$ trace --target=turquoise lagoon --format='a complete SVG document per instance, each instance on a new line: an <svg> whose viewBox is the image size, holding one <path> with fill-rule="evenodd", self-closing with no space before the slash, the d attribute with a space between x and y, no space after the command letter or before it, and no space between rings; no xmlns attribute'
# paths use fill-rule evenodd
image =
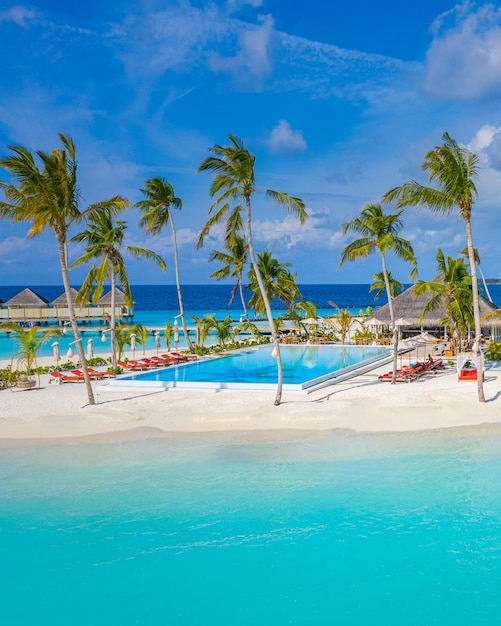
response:
<svg viewBox="0 0 501 626"><path fill-rule="evenodd" d="M125 439L86 443L0 448L0 555L2 566L2 623L11 625L88 624L208 625L348 625L497 624L501 619L501 430L489 427L406 434L358 434L341 431L318 433L276 432L157 436L147 431Z"/></svg>

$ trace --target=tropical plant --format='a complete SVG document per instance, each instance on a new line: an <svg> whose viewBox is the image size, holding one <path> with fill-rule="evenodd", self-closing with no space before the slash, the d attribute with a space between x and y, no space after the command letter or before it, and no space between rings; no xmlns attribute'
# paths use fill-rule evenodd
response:
<svg viewBox="0 0 501 626"><path fill-rule="evenodd" d="M11 333L12 332L17 343L17 351L12 358L12 362L16 359L16 370L23 373L29 378L37 369L37 356L46 340L50 337L60 337L62 333L59 329L47 329L43 330L35 326L27 329L15 322L8 322L0 325L0 330ZM38 381L38 385L40 385L40 379L37 371ZM11 371L13 369L11 364Z"/></svg>
<svg viewBox="0 0 501 626"><path fill-rule="evenodd" d="M263 282L266 299L271 303L274 297L283 301L285 300L284 296L288 296L288 290L294 289L293 280L287 269L291 265L288 263L280 263L272 255L270 249L257 254L257 262L259 270L259 274ZM266 314L265 302L261 293L255 270L251 265L249 272L249 283L247 287L252 293L249 304L256 314L262 315Z"/></svg>
<svg viewBox="0 0 501 626"><path fill-rule="evenodd" d="M477 248L474 248L473 250L475 262L478 267L482 281L483 287L489 301L493 302L484 274L482 270L479 253ZM468 258L468 251L467 247L460 250L460 254Z"/></svg>
<svg viewBox="0 0 501 626"><path fill-rule="evenodd" d="M205 342L207 339L210 330L217 328L217 322L215 314L210 314L201 317L194 315L191 316L197 326L200 342L201 347L204 347Z"/></svg>
<svg viewBox="0 0 501 626"><path fill-rule="evenodd" d="M124 249L129 254L139 259L151 260L161 268L165 270L165 263L159 255L150 250L134 246L124 246L125 231L127 227L125 221L115 221L113 216L128 207L128 201L118 197L110 201L91 207L87 216L87 230L77 234L70 241L85 244L86 252L72 263L71 267L76 267L95 259L102 259L101 263L92 265L82 285L77 298L77 302L88 300L93 291L92 301L97 302L102 295L105 283L109 280L111 285L111 306L110 327L112 362L113 366L117 367L116 324L116 311L115 304L117 282L122 289L126 303L132 307L133 300L124 258L121 250Z"/></svg>
<svg viewBox="0 0 501 626"><path fill-rule="evenodd" d="M236 278L236 283L232 290L230 299L228 304L231 305L238 289L246 320L249 320L248 313L243 291L243 274L248 257L248 248L244 237L234 234L232 237L228 237L225 242L225 246L226 252L214 250L209 254L209 261L219 261L223 266L208 276L219 280L229 277Z"/></svg>
<svg viewBox="0 0 501 626"><path fill-rule="evenodd" d="M166 342L167 350L170 351L171 347L171 343L173 332L173 326L169 321L165 321L165 330L164 335Z"/></svg>
<svg viewBox="0 0 501 626"><path fill-rule="evenodd" d="M227 218L226 226L231 230L233 222L231 218L235 216L238 224L241 211L245 209L246 236L250 259L262 297L274 345L273 353L277 360L277 391L275 399L275 406L280 404L282 393L283 373L278 334L275 329L271 307L259 269L253 243L252 226L251 199L256 190L255 175L255 156L250 153L239 138L229 134L230 145L222 146L217 144L208 151L212 154L204 160L197 171L208 171L214 175L210 188L210 196L215 199L209 210L210 217L199 238L199 246L203 244L203 239L212 227ZM301 224L306 220L307 214L303 201L282 192L266 190L266 197L298 217ZM232 203L238 206L232 208Z"/></svg>
<svg viewBox="0 0 501 626"><path fill-rule="evenodd" d="M86 365L86 359L76 318L69 279L67 235L70 227L82 219L82 214L79 208L80 193L77 182L76 148L73 139L59 132L59 137L63 147L48 153L41 151L36 152L42 166L40 170L33 155L25 146L7 146L12 154L0 160L0 166L10 173L15 182L11 183L0 181L0 186L4 191L7 202L0 201L0 218L10 220L14 223L30 221L29 238L39 235L46 230L52 231L58 243L59 257L69 316L78 355L82 366L89 404L95 404L91 382Z"/></svg>
<svg viewBox="0 0 501 626"><path fill-rule="evenodd" d="M440 247L437 252L437 269L438 275L434 281L417 281L414 287L415 296L419 296L425 293L433 294L424 309L419 321L420 324L427 313L435 310L441 305L445 307L446 315L439 323L444 326L450 326L453 331L451 335L457 339L458 345L461 345L461 338L474 323L473 312L473 304L471 278L463 258L455 259L450 256L446 258Z"/></svg>
<svg viewBox="0 0 501 626"><path fill-rule="evenodd" d="M489 346L484 357L488 360L493 361L501 361L501 342L492 342Z"/></svg>
<svg viewBox="0 0 501 626"><path fill-rule="evenodd" d="M399 258L412 264L413 268L410 274L411 279L417 274L417 265L412 246L410 242L398 236L403 226L401 215L403 211L399 211L392 214L385 214L380 204L369 203L362 208L360 216L343 225L343 235L352 232L363 236L361 238L353 241L342 250L339 268L347 261L351 262L358 259L364 259L375 252L379 252L381 259L383 275L387 293L393 338L393 365L392 384L396 382L396 376L398 353L398 332L396 327L392 301L391 288L387 266L386 255L391 252Z"/></svg>
<svg viewBox="0 0 501 626"><path fill-rule="evenodd" d="M387 201L396 202L397 207L425 205L437 214L448 214L457 209L465 224L468 254L472 283L476 360L478 365L477 390L479 402L485 402L483 383L483 363L481 357L481 327L478 286L471 223L471 215L474 202L478 195L474 180L478 172L478 157L466 148L461 146L446 132L442 136L444 143L427 152L421 169L428 172L428 178L431 183L436 183L437 187L426 186L415 181L411 181L388 191L383 198Z"/></svg>
<svg viewBox="0 0 501 626"><path fill-rule="evenodd" d="M350 313L350 311L346 309L341 309L336 316L329 318L329 321L340 335L342 343L346 343L346 339L353 324L357 322L363 327L356 317Z"/></svg>
<svg viewBox="0 0 501 626"><path fill-rule="evenodd" d="M375 301L380 298L383 293L386 293L386 283L383 272L379 272L373 276L373 281L370 287L369 292L377 290L374 296ZM404 285L399 281L392 276L391 271L388 271L388 280L390 287L391 298L395 298L404 289Z"/></svg>
<svg viewBox="0 0 501 626"><path fill-rule="evenodd" d="M226 344L226 341L232 338L234 334L231 317L228 314L224 319L217 321L216 330L218 344L224 348Z"/></svg>
<svg viewBox="0 0 501 626"><path fill-rule="evenodd" d="M155 236L160 234L168 223L170 224L172 236L177 294L181 319L185 340L190 351L193 349L189 335L186 320L181 288L178 257L177 238L172 209L182 209L182 200L175 195L174 187L163 178L155 177L146 182L145 188L140 190L146 198L133 205L140 209L142 217L139 224L146 232Z"/></svg>

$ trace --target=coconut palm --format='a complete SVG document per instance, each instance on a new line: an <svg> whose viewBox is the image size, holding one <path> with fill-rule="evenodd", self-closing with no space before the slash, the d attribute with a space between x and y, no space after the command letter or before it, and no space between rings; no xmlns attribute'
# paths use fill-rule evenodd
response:
<svg viewBox="0 0 501 626"><path fill-rule="evenodd" d="M382 294L386 292L386 284L383 272L379 272L373 276L373 281L370 287L369 292L377 290L374 296L374 300L377 300ZM390 287L391 298L395 298L404 289L404 285L399 281L392 276L391 271L388 271L388 280Z"/></svg>
<svg viewBox="0 0 501 626"><path fill-rule="evenodd" d="M193 350L188 331L185 314L180 281L176 230L173 217L172 209L182 209L182 200L175 195L174 187L163 178L155 177L145 182L145 188L140 190L146 198L133 205L141 210L140 226L144 228L145 232L155 235L159 235L169 222L171 228L174 254L175 275L179 308L185 340L190 351Z"/></svg>
<svg viewBox="0 0 501 626"><path fill-rule="evenodd" d="M216 322L216 332L218 340L219 345L224 348L227 340L232 338L234 334L231 317L228 314L224 319Z"/></svg>
<svg viewBox="0 0 501 626"><path fill-rule="evenodd" d="M232 225L229 219L233 216L239 218L242 210L245 210L246 237L251 263L254 269L266 312L274 346L273 354L277 357L277 389L275 405L280 405L282 393L282 366L278 335L275 328L271 307L259 269L253 243L252 230L252 206L251 198L256 191L255 172L255 156L250 153L239 138L229 134L230 145L222 146L217 144L208 151L212 154L199 166L198 171L208 171L214 175L210 188L210 195L215 199L209 210L209 218L199 238L199 245L202 245L204 237L214 225L226 220L227 227ZM265 196L298 217L301 224L306 220L307 214L303 201L282 192L266 190Z"/></svg>
<svg viewBox="0 0 501 626"><path fill-rule="evenodd" d="M478 172L478 157L466 148L461 146L445 132L443 136L444 143L427 152L421 169L428 172L429 183L436 183L436 187L428 186L412 181L390 190L384 196L385 201L396 202L396 207L425 205L437 214L450 214L456 207L465 224L469 264L472 282L474 322L475 326L475 346L478 375L477 376L477 393L480 402L485 402L483 383L483 363L481 357L481 327L478 286L471 223L472 207L478 194L474 181Z"/></svg>
<svg viewBox="0 0 501 626"><path fill-rule="evenodd" d="M46 340L50 337L60 337L62 333L59 329L47 329L43 330L36 326L28 329L15 322L8 322L0 325L0 330L9 333L13 333L17 343L18 351L12 356L12 361L17 360L16 370L23 373L28 377L32 375L37 366L37 356ZM40 380L37 372L39 386Z"/></svg>
<svg viewBox="0 0 501 626"><path fill-rule="evenodd" d="M281 263L273 257L271 250L265 250L264 252L258 253L257 257L259 272L264 285L266 296L269 302L276 298L289 305L291 297L293 302L295 296L299 291L293 276L288 270L290 263ZM253 293L249 301L249 305L256 313L261 315L266 313L265 303L262 296L254 267L252 265L249 271L249 285L246 287Z"/></svg>
<svg viewBox="0 0 501 626"><path fill-rule="evenodd" d="M228 304L231 305L238 289L246 320L248 320L248 313L243 291L243 274L248 257L248 248L244 237L235 234L227 239L225 243L226 252L214 250L209 254L209 261L218 261L223 265L208 277L220 280L227 277L236 278L236 284L232 290L230 299Z"/></svg>
<svg viewBox="0 0 501 626"><path fill-rule="evenodd" d="M0 218L10 220L14 223L27 222L31 223L28 234L29 238L39 235L46 230L52 231L58 243L60 266L67 303L69 316L77 351L83 370L89 404L95 404L92 387L86 364L86 359L74 310L74 305L71 294L68 265L67 235L70 227L83 218L79 208L80 194L77 182L76 148L73 139L59 132L59 137L63 147L56 149L49 153L37 150L36 155L41 163L41 169L37 164L35 157L25 146L7 146L12 154L0 160L0 167L4 168L14 179L14 183L0 181L0 186L4 191L7 202L0 202Z"/></svg>
<svg viewBox="0 0 501 626"><path fill-rule="evenodd" d="M474 248L473 250L475 262L478 266L484 289L485 292L489 301L493 302L491 295L488 288L487 284L481 265L479 253L477 248ZM468 248L463 248L459 253L467 258L468 258Z"/></svg>
<svg viewBox="0 0 501 626"><path fill-rule="evenodd" d="M134 246L124 246L126 223L122 221L115 221L113 216L116 211L124 210L128 203L124 199L120 199L111 207L109 202L105 205L95 205L87 216L87 229L71 238L71 242L84 243L87 251L72 263L71 267L76 267L96 259L102 259L99 265L93 264L79 291L78 300L87 301L93 291L92 301L97 302L102 295L105 283L110 280L111 290L111 308L110 329L112 360L113 366L117 367L116 326L116 313L115 302L117 281L123 291L125 300L128 306L132 306L133 300L124 259L121 251L122 247L129 254L139 259L146 259L152 261L161 268L165 270L165 263L159 255L150 250Z"/></svg>
<svg viewBox="0 0 501 626"><path fill-rule="evenodd" d="M441 304L445 307L446 317L440 321L441 326L449 326L454 330L451 335L457 337L457 341L461 346L461 338L474 323L473 311L471 278L466 265L463 259L446 258L440 247L437 252L437 269L438 275L434 281L417 281L414 288L415 295L419 296L425 293L433 294L422 313L419 322L420 324L427 313L436 310Z"/></svg>
<svg viewBox="0 0 501 626"><path fill-rule="evenodd" d="M392 383L395 383L397 366L398 350L398 336L392 302L391 287L387 265L386 255L391 252L399 258L412 264L413 268L410 274L411 279L417 274L417 265L412 246L410 242L398 236L403 226L401 219L402 210L388 215L384 213L381 205L369 203L362 208L360 216L343 225L343 234L352 232L363 236L359 239L353 241L342 250L341 255L340 268L346 260L350 262L359 259L364 259L376 252L380 254L382 266L382 271L386 288L393 336L393 368Z"/></svg>
<svg viewBox="0 0 501 626"><path fill-rule="evenodd" d="M200 344L202 348L203 348L209 334L210 330L217 328L217 322L215 314L208 314L200 318L199 316L193 315L190 317L194 320L199 332Z"/></svg>

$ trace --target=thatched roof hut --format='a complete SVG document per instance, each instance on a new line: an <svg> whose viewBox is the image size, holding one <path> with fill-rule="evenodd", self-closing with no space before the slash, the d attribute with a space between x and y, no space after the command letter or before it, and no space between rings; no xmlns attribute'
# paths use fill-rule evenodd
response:
<svg viewBox="0 0 501 626"><path fill-rule="evenodd" d="M26 308L35 307L37 308L47 306L49 301L29 288L25 288L20 292L4 303L4 306L11 308Z"/></svg>
<svg viewBox="0 0 501 626"><path fill-rule="evenodd" d="M51 303L52 306L66 307L67 306L67 302L66 293L64 292L54 300ZM71 297L72 302L75 303L75 300L78 294L78 292L75 288L71 287L70 289ZM88 301L84 303L85 305L89 304Z"/></svg>
<svg viewBox="0 0 501 626"><path fill-rule="evenodd" d="M428 329L440 327L440 322L446 315L446 311L444 306L440 305L433 311L427 313L421 322L419 321L424 309L434 294L428 292L416 297L414 293L414 286L411 286L392 300L395 320L404 319L409 323L405 326L416 327L421 327ZM369 325L378 323L387 325L391 324L389 305L385 304L370 316L364 319L364 324ZM481 317L490 312L497 310L497 306L480 296L480 305ZM497 327L501 327L501 318L494 318L482 322L482 327L488 328Z"/></svg>
<svg viewBox="0 0 501 626"><path fill-rule="evenodd" d="M125 299L124 293L119 289L115 287L115 306L127 306ZM111 306L111 296L112 292L110 291L103 295L99 300L97 304L103 306Z"/></svg>

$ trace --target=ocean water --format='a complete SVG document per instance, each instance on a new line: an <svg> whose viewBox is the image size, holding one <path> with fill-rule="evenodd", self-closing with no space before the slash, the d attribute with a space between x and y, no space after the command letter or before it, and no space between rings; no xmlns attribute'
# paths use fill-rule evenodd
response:
<svg viewBox="0 0 501 626"><path fill-rule="evenodd" d="M323 316L334 315L337 311L331 303L342 309L348 309L353 315L369 307L375 308L384 304L387 300L383 294L379 300L374 300L374 292L369 292L369 284L324 284L322 285L302 285L301 290L305 299L313 302L318 308L318 314ZM216 318L222 320L228 315L234 320L239 320L244 313L237 295L230 307L228 303L231 295L232 285L217 284L206 285L186 285L182 287L183 298L188 325L194 325L191 315L202 317L206 314L216 313ZM164 328L167 320L172 324L179 312L176 287L172 285L134 285L132 289L135 302L134 311L134 322L142 324L146 326ZM110 349L109 341L102 343L98 325L83 331L83 343L86 350L88 340L93 339L94 354L109 353ZM0 359L11 358L16 350L14 339L0 332ZM59 296L64 290L59 286L35 286L31 288L50 302ZM6 301L27 286L0 286L0 300ZM58 339L61 355L64 357L73 339L72 333L68 334ZM501 283L488 286L494 301L501 308ZM52 352L51 344L55 341L49 338L40 352L40 356L50 356ZM284 313L283 305L274 301L274 314L279 315ZM147 353L155 350L154 337L150 336L146 348ZM180 347L184 347L183 333L180 333ZM161 347L166 347L164 339ZM137 350L134 356L139 356Z"/></svg>
<svg viewBox="0 0 501 626"><path fill-rule="evenodd" d="M142 625L211 626L352 625L499 624L501 616L501 430L483 428L419 433L373 435L336 431L315 434L281 433L182 435L98 443L0 449L0 555L2 566L2 623L21 625Z"/></svg>

